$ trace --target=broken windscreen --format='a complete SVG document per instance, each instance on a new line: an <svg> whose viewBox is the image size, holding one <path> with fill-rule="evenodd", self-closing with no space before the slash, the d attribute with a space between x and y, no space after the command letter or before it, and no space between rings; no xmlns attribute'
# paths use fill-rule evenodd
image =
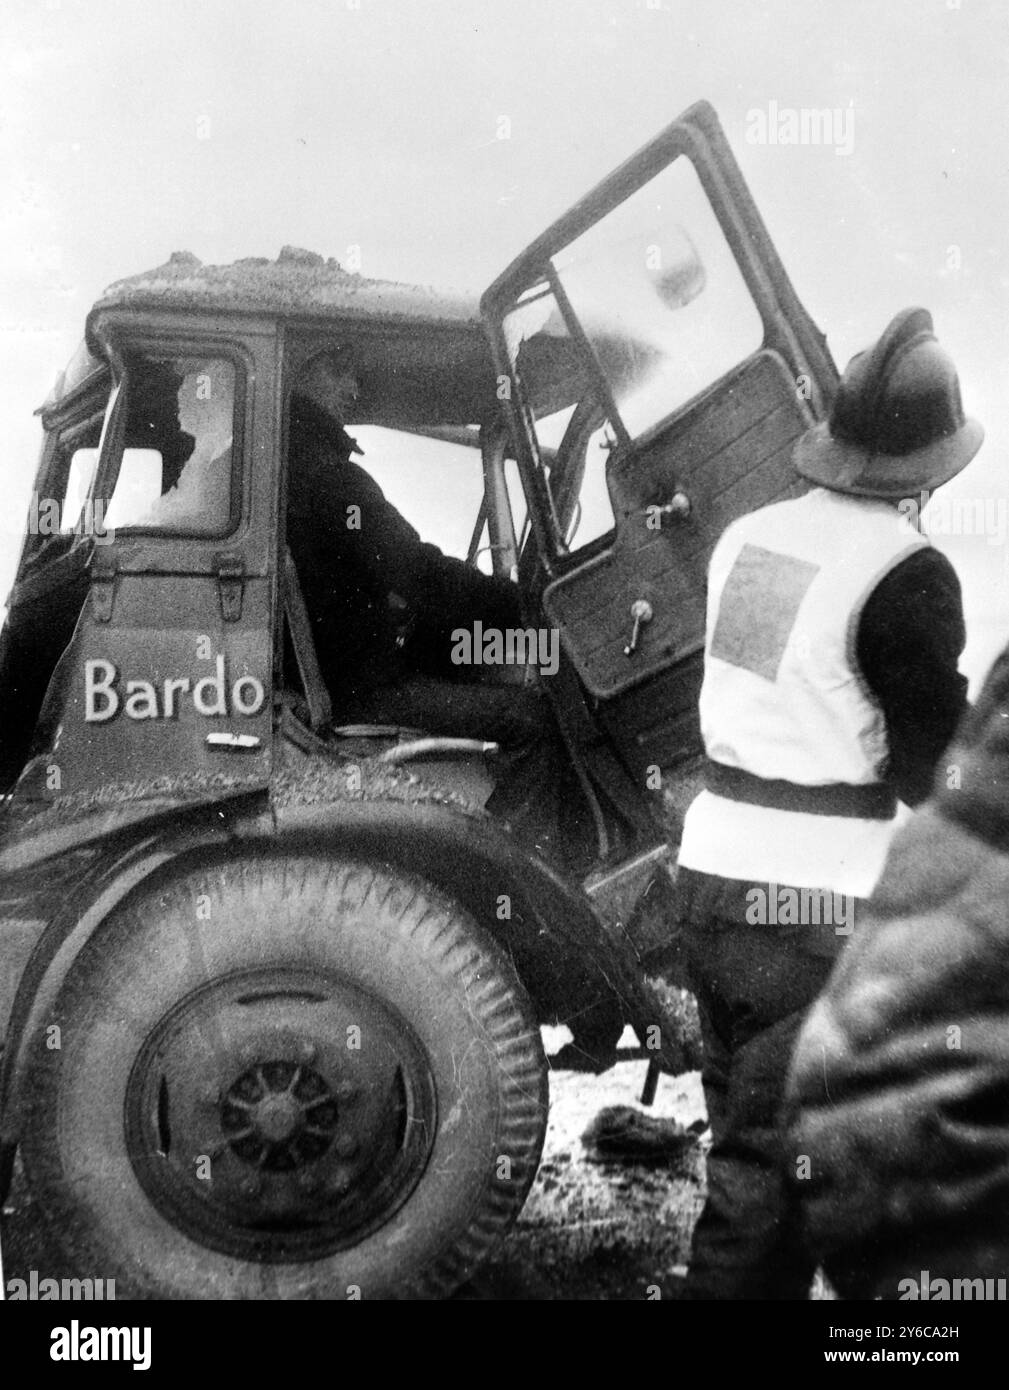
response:
<svg viewBox="0 0 1009 1390"><path fill-rule="evenodd" d="M237 494L234 486L233 445L240 382L234 361L214 356L157 357L138 355L128 363L126 409L122 438L95 506L102 506L108 530L132 529L212 536L226 534L235 522ZM98 461L91 459L92 474Z"/></svg>

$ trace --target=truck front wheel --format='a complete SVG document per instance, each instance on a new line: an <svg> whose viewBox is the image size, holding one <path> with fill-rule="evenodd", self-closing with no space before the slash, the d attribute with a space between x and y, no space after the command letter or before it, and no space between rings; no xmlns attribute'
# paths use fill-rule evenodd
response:
<svg viewBox="0 0 1009 1390"><path fill-rule="evenodd" d="M273 855L177 870L134 891L101 926L71 968L56 1005L60 1047L44 1029L32 1046L29 1117L22 1148L29 1182L68 1264L79 1275L115 1279L117 1296L181 1299L433 1298L445 1295L468 1277L518 1214L538 1166L547 1112L546 1065L532 1007L508 959L467 913L429 885L394 869L306 855Z"/></svg>

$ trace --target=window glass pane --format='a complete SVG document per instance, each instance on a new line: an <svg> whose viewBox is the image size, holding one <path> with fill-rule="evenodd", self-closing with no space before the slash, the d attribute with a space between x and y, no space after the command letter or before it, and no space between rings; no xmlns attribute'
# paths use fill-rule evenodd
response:
<svg viewBox="0 0 1009 1390"><path fill-rule="evenodd" d="M692 163L683 155L566 248L553 263L573 309L596 352L629 435L636 438L682 406L756 350L764 338L761 318Z"/></svg>
<svg viewBox="0 0 1009 1390"><path fill-rule="evenodd" d="M476 557L476 566L482 572L489 575L493 573L493 559L489 535L489 528L486 520L481 529L478 549Z"/></svg>
<svg viewBox="0 0 1009 1390"><path fill-rule="evenodd" d="M506 458L504 464L505 477L518 551L520 555L528 532L527 505L517 462L513 459Z"/></svg>
<svg viewBox="0 0 1009 1390"><path fill-rule="evenodd" d="M569 546L578 547L585 545L612 530L616 524L606 479L606 468L613 442L613 437L609 425L604 423L592 433L585 448L582 463L581 485L578 491L578 503L570 522L566 539Z"/></svg>
<svg viewBox="0 0 1009 1390"><path fill-rule="evenodd" d="M99 455L98 447L76 448L70 458L66 491L61 510L61 520L60 529L63 533L73 531L82 513L85 501L89 494L95 477Z"/></svg>
<svg viewBox="0 0 1009 1390"><path fill-rule="evenodd" d="M127 416L122 454L104 519L109 529L142 528L201 535L224 535L229 529L232 512L232 450L234 433L236 376L234 363L222 358L193 357L160 359L146 358L132 360L127 371Z"/></svg>

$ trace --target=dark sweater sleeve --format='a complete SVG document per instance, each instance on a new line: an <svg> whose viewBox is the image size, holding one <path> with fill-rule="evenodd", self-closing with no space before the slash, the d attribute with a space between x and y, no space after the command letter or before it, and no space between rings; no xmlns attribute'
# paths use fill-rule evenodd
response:
<svg viewBox="0 0 1009 1390"><path fill-rule="evenodd" d="M967 708L965 677L957 669L966 638L961 590L957 576L948 559L932 546L918 550L901 562L876 586L863 608L856 639L856 658L864 679L884 710L890 754L888 777L898 797L912 807L929 797L937 763Z"/></svg>

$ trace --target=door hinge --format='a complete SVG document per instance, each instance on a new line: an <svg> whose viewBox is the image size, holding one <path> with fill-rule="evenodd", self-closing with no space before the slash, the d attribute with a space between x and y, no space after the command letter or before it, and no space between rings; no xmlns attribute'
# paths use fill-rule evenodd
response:
<svg viewBox="0 0 1009 1390"><path fill-rule="evenodd" d="M90 585L92 613L96 622L107 623L112 619L116 576L117 572L115 557L102 550L96 550L90 563Z"/></svg>
<svg viewBox="0 0 1009 1390"><path fill-rule="evenodd" d="M244 588L244 566L242 556L232 553L220 553L213 558L217 577L220 606L222 617L225 622L237 622L241 619Z"/></svg>

